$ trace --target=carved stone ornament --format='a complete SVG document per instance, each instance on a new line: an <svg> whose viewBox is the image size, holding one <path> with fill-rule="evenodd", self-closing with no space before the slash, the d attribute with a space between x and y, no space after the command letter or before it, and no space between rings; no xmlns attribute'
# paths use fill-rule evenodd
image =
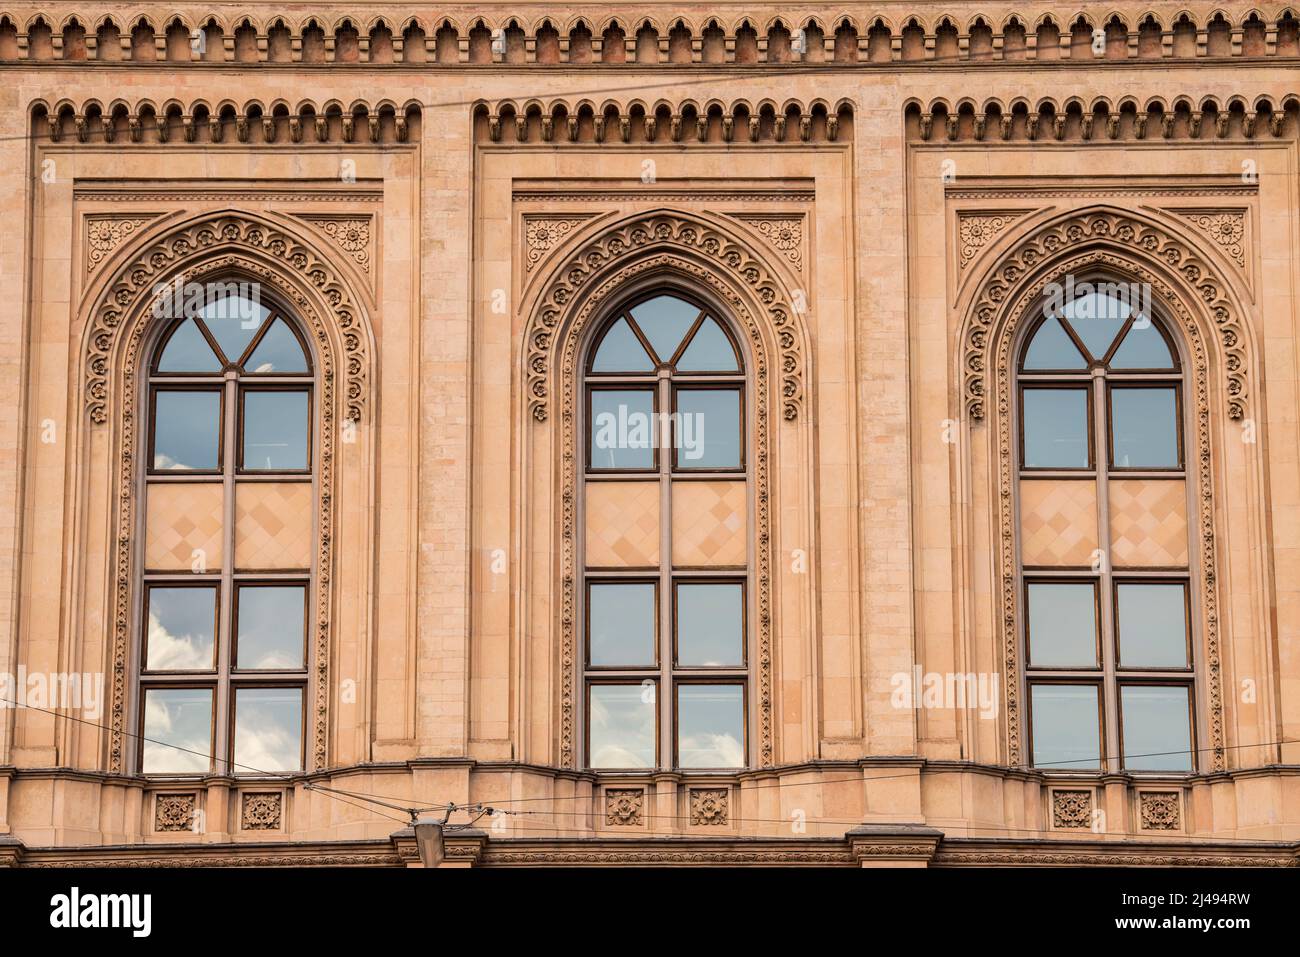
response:
<svg viewBox="0 0 1300 957"><path fill-rule="evenodd" d="M780 256L789 262L795 268L802 271L804 267L803 253L805 226L803 214L765 214L757 215L739 214L732 217L744 223L753 230Z"/></svg>
<svg viewBox="0 0 1300 957"><path fill-rule="evenodd" d="M612 826L637 826L642 824L642 813L645 791L640 788L610 788L605 790L606 824Z"/></svg>
<svg viewBox="0 0 1300 957"><path fill-rule="evenodd" d="M87 251L86 260L87 273L93 272L102 262L108 258L124 239L141 229L153 216L123 216L111 215L88 215L85 219L86 234L85 247Z"/></svg>
<svg viewBox="0 0 1300 957"><path fill-rule="evenodd" d="M1014 221L1024 215L1028 211L1010 211L984 212L962 212L958 214L958 230L960 242L960 268L965 269L981 250L992 243Z"/></svg>
<svg viewBox="0 0 1300 957"><path fill-rule="evenodd" d="M1052 824L1053 828L1074 829L1090 829L1092 822L1093 800L1093 792L1089 789L1066 790L1062 789L1055 789L1051 791L1052 801Z"/></svg>
<svg viewBox="0 0 1300 957"><path fill-rule="evenodd" d="M158 793L155 798L155 811L154 830L158 832L177 832L190 831L193 827L194 817L196 809L196 793Z"/></svg>
<svg viewBox="0 0 1300 957"><path fill-rule="evenodd" d="M1083 211L1042 226L1016 244L986 277L976 295L964 335L964 393L967 412L974 419L984 419L989 335L1008 301L1019 298L1023 285L1039 272L1043 263L1079 249L1103 246L1120 253L1160 263L1162 268L1177 273L1212 317L1225 354L1223 382L1230 419L1242 420L1248 402L1245 339L1241 316L1214 269L1191 245L1161 224L1137 216L1108 211Z"/></svg>
<svg viewBox="0 0 1300 957"><path fill-rule="evenodd" d="M370 273L372 256L371 249L371 217L367 214L355 215L331 216L302 215L298 217L312 225L331 239L335 245L353 260L366 273Z"/></svg>
<svg viewBox="0 0 1300 957"><path fill-rule="evenodd" d="M314 595L312 663L314 698L309 717L312 768L325 768L327 758L329 671L335 450L341 404L347 420L360 421L367 397L370 336L362 314L328 259L274 223L253 215L221 212L176 226L169 234L149 242L112 278L94 302L86 337L86 405L91 424L108 422L110 368L119 370L120 391L112 406L120 453L113 494L116 510L108 768L112 774L124 773L129 649L133 634L131 604L138 496L135 483L138 460L142 457L137 389L154 286L175 280L202 282L237 275L261 281L292 309L317 347L320 437L317 473L317 570ZM335 335L342 346L346 394L337 397ZM318 301L330 312L328 320L317 310Z"/></svg>
<svg viewBox="0 0 1300 957"><path fill-rule="evenodd" d="M283 793L277 792L245 792L242 796L241 830L279 830L281 826Z"/></svg>
<svg viewBox="0 0 1300 957"><path fill-rule="evenodd" d="M1139 791L1140 825L1142 830L1179 830L1181 826L1180 819L1180 797L1178 792Z"/></svg>
<svg viewBox="0 0 1300 957"><path fill-rule="evenodd" d="M1244 268L1246 264L1245 250L1246 219L1244 210L1183 211L1177 213L1187 219L1220 248L1226 256L1238 266Z"/></svg>
<svg viewBox="0 0 1300 957"><path fill-rule="evenodd" d="M529 272L553 249L564 241L573 231L581 226L587 217L527 214L523 217L525 254L524 261L525 271Z"/></svg>
<svg viewBox="0 0 1300 957"><path fill-rule="evenodd" d="M729 804L729 789L725 788L708 789L694 788L689 790L691 824L703 826L719 826L728 824Z"/></svg>
<svg viewBox="0 0 1300 957"><path fill-rule="evenodd" d="M1018 527L1015 506L1018 477L1013 468L1014 426L1012 417L1015 365L1012 348L1018 326L1040 316L1045 289L1050 283L1063 284L1066 276L1100 272L1151 285L1152 294L1186 344L1189 357L1187 398L1191 411L1192 434L1188 449L1188 478L1195 490L1200 557L1191 566L1200 570L1206 660L1204 670L1211 749L1210 770L1225 769L1220 618L1217 590L1217 557L1210 427L1209 360L1200 325L1178 292L1165 281L1164 274L1147 267L1144 260L1123 249L1079 244L1078 248L1060 247L1064 254L1027 286L1016 286L1014 296L1006 289L980 300L978 308L1004 312L1008 319L996 329L995 451L998 471L999 552L1002 599L1001 626L1009 764L1018 765L1022 759L1020 690ZM1239 327L1226 301L1218 298L1218 287L1194 258L1152 234L1149 245L1158 250L1173 250L1165 261L1184 267L1182 275L1211 307L1211 313L1229 351L1229 396L1244 396L1245 361L1241 359ZM1126 219L1105 214L1087 214L1077 217L1080 229L1127 235ZM978 367L982 368L985 337L993 331L994 316L991 311L967 333L970 347L979 339ZM1000 267L993 282L1013 285L1014 266ZM1046 239L1060 238L1060 225L1047 229ZM1100 225L1108 219L1120 219L1120 225ZM1234 388L1234 376L1244 384ZM982 408L982 391L977 397Z"/></svg>
<svg viewBox="0 0 1300 957"><path fill-rule="evenodd" d="M680 214L655 213L611 230L579 248L565 263L558 266L531 319L526 337L527 393L533 418L544 420L548 413L555 334L568 308L595 274L656 247L687 252L728 274L740 277L763 305L767 320L781 348L783 415L787 421L797 418L804 400L804 338L797 327L796 315L782 284L762 260L734 238L707 222Z"/></svg>

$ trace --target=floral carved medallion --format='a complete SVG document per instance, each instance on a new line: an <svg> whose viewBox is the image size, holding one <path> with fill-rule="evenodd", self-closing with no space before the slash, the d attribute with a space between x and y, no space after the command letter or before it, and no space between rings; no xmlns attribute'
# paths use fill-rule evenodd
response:
<svg viewBox="0 0 1300 957"><path fill-rule="evenodd" d="M610 788L605 791L606 824L612 826L637 826L642 824L642 813L645 791L640 788Z"/></svg>
<svg viewBox="0 0 1300 957"><path fill-rule="evenodd" d="M719 826L728 824L729 802L729 788L692 788L689 793L691 824L702 826Z"/></svg>
<svg viewBox="0 0 1300 957"><path fill-rule="evenodd" d="M155 813L154 830L158 832L168 832L189 831L193 828L196 809L196 795L192 793L157 793L155 800Z"/></svg>

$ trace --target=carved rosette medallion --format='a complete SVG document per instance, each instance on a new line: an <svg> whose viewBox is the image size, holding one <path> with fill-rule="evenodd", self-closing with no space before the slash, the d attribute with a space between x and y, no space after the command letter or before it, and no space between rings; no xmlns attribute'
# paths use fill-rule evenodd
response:
<svg viewBox="0 0 1300 957"><path fill-rule="evenodd" d="M1245 210L1223 210L1201 211L1177 211L1217 245L1237 266L1244 268L1246 264L1245 254L1246 221Z"/></svg>

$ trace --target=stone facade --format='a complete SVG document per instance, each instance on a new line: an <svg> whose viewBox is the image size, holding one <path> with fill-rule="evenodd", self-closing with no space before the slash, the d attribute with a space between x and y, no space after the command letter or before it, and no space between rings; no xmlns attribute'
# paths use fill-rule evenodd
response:
<svg viewBox="0 0 1300 957"><path fill-rule="evenodd" d="M0 271L9 290L0 313L0 575L0 674L102 677L99 706L0 709L0 864L419 865L400 807L455 804L444 866L715 863L859 865L1117 864L1295 866L1300 839L1300 294L1299 282L1300 18L1285 4L1156 3L1091 9L964 0L842 11L808 3L717 10L670 4L286 5L118 6L93 1L0 7L0 200L7 212ZM585 767L581 619L583 562L656 564L659 520L635 527L662 499L585 488L579 428L585 343L619 300L658 281L680 283L727 313L748 355L747 494L702 489L674 562L745 566L750 604L745 766L726 772L597 772ZM220 567L228 547L238 568L302 568L309 582L302 774L158 777L140 774L141 569L185 570L197 551ZM1021 588L1024 567L1084 567L1097 552L1119 567L1185 568L1191 600L1194 771L1057 771L1032 766ZM150 295L159 283L253 276L295 315L317 361L312 482L262 484L233 503L145 481ZM1151 287L1185 354L1186 470L1177 480L1113 479L1107 496L1015 474L1014 350L1028 303L1056 276L1100 267ZM899 706L916 674L987 676L997 689L991 715L949 703ZM703 527L720 508L732 516L725 535ZM389 803L342 802L332 787Z"/></svg>

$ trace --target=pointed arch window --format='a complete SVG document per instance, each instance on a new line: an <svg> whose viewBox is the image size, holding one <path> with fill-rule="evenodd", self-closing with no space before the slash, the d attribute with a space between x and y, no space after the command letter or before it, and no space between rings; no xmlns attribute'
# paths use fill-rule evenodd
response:
<svg viewBox="0 0 1300 957"><path fill-rule="evenodd" d="M1184 375L1177 345L1162 317L1151 307L1149 287L1098 280L1067 285L1067 294L1045 308L1020 347L1017 374L1018 452L1021 525L1022 645L1033 765L1055 771L1192 772L1196 767L1195 584L1189 573L1188 485L1185 470Z"/></svg>
<svg viewBox="0 0 1300 957"><path fill-rule="evenodd" d="M584 383L585 451L583 653L586 766L597 770L732 769L748 765L750 646L749 480L746 429L747 385L743 355L726 321L705 303L675 291L654 290L606 318L588 352Z"/></svg>
<svg viewBox="0 0 1300 957"><path fill-rule="evenodd" d="M201 302L188 302L182 316L166 321L150 357L147 382L148 442L143 472L142 545L139 554L139 639L133 659L136 676L137 769L145 774L180 775L283 773L302 770L313 564L315 370L310 351L295 319L245 283L209 283Z"/></svg>

